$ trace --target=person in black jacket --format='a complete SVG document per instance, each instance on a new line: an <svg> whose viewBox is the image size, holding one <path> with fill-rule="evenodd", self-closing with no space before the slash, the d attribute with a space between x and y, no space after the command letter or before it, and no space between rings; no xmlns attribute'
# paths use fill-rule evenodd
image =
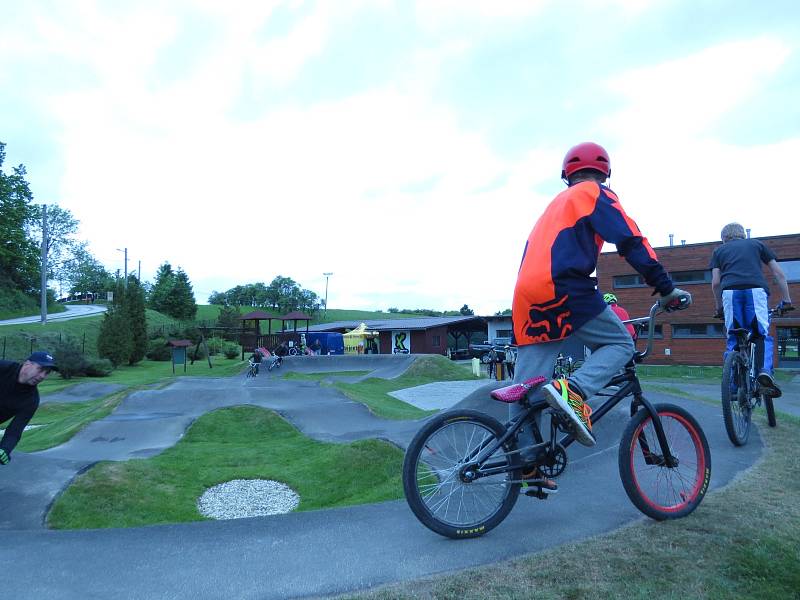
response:
<svg viewBox="0 0 800 600"><path fill-rule="evenodd" d="M18 443L25 428L39 406L38 384L46 378L51 371L58 369L54 359L48 352L35 351L22 363L7 361L0 361L0 425L10 419L0 443L0 465L6 465L10 462L11 453Z"/></svg>

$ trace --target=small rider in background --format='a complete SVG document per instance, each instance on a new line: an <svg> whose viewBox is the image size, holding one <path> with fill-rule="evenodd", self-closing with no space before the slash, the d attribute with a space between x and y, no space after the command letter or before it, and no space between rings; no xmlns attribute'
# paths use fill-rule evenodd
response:
<svg viewBox="0 0 800 600"><path fill-rule="evenodd" d="M255 349L249 360L250 363L254 365L255 373L257 375L259 375L260 365L265 355L260 348L255 348Z"/></svg>
<svg viewBox="0 0 800 600"><path fill-rule="evenodd" d="M772 377L773 367L774 341L769 334L769 289L763 274L763 264L768 266L779 288L782 299L777 308L781 314L793 309L786 277L773 252L759 240L747 238L743 225L736 223L731 223L724 226L721 232L722 245L716 248L711 257L712 280L711 284L716 304L716 318L724 318L728 338L725 356L734 349L737 340L735 335L730 333L732 329L741 328L749 329L755 346L755 363L759 371L757 381L767 394L777 397L782 393Z"/></svg>
<svg viewBox="0 0 800 600"><path fill-rule="evenodd" d="M622 307L618 305L618 300L615 294L611 293L605 293L602 298L612 311L624 322L630 319L629 313ZM634 342L636 341L638 337L635 329L633 325L629 323L623 323L630 334Z"/></svg>

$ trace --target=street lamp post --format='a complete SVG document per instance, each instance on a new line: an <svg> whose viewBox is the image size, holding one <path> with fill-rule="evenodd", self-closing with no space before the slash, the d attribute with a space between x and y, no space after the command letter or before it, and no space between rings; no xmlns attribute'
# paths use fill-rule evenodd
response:
<svg viewBox="0 0 800 600"><path fill-rule="evenodd" d="M325 306L324 317L328 316L327 315L328 301L328 283L329 277L333 275L333 273L331 272L326 272L322 274L324 275L326 279L325 296Z"/></svg>

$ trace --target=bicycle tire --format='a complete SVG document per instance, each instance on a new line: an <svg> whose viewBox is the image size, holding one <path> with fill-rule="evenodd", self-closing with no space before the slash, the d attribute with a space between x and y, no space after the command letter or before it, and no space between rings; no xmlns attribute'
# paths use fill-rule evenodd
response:
<svg viewBox="0 0 800 600"><path fill-rule="evenodd" d="M773 400L773 398L769 396L762 396L767 416L768 424L771 427L776 427L776 418Z"/></svg>
<svg viewBox="0 0 800 600"><path fill-rule="evenodd" d="M747 368L738 352L731 352L726 357L723 366L721 388L721 397L723 418L727 434L731 442L736 446L742 446L747 443L751 427L752 411L752 405L748 397L746 384Z"/></svg>
<svg viewBox="0 0 800 600"><path fill-rule="evenodd" d="M619 449L619 470L624 488L630 500L642 513L656 520L663 520L681 518L693 512L701 502L709 485L711 473L711 455L706 437L701 427L690 413L678 406L670 404L658 404L653 407L661 422L672 454L679 462L674 468L658 462L660 455L651 451L661 451L656 435L651 414L645 409L641 409L634 415L623 433ZM644 451L649 446L651 452Z"/></svg>
<svg viewBox="0 0 800 600"><path fill-rule="evenodd" d="M501 523L513 508L520 494L521 462L519 454L507 454L516 449L516 441L511 439L494 456L498 464L510 464L513 469L508 472L481 478L469 483L459 477L459 470L465 463L464 459L475 448L497 439L505 433L505 427L494 418L478 411L464 409L445 412L432 418L419 431L412 440L406 452L403 467L403 486L406 499L412 511L422 524L438 534L455 539L473 538L483 535Z"/></svg>

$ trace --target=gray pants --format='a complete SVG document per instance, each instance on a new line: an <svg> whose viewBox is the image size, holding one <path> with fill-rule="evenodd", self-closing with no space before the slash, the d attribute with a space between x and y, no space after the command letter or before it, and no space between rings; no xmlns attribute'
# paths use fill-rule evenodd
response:
<svg viewBox="0 0 800 600"><path fill-rule="evenodd" d="M631 358L635 350L631 336L616 314L608 307L600 315L589 321L564 340L520 346L518 350L514 380L519 383L531 378L541 375L549 379L552 375L556 358L560 352L571 355L578 359L583 358L582 354L575 357L576 340L591 351L582 367L571 376L570 380L584 395L587 400L607 385L610 380ZM526 428L520 432L520 447L533 444L532 432ZM513 418L523 410L518 403L509 404L509 417ZM540 420L540 414L536 416L538 424Z"/></svg>

